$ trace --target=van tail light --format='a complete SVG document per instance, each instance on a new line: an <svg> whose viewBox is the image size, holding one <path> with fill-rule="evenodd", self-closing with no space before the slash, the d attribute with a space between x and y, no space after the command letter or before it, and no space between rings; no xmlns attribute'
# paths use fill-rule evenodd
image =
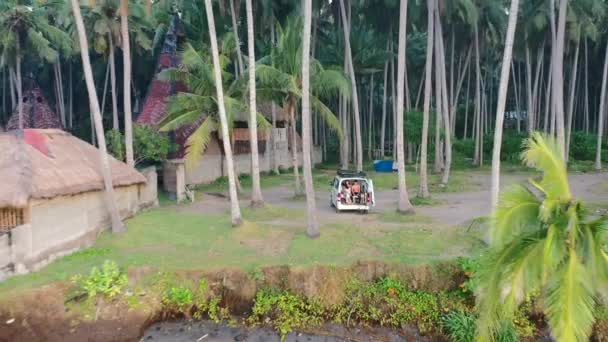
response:
<svg viewBox="0 0 608 342"><path fill-rule="evenodd" d="M342 198L342 193L337 193L337 199L339 202Z"/></svg>
<svg viewBox="0 0 608 342"><path fill-rule="evenodd" d="M372 197L371 193L367 193L367 203L371 203L372 201Z"/></svg>

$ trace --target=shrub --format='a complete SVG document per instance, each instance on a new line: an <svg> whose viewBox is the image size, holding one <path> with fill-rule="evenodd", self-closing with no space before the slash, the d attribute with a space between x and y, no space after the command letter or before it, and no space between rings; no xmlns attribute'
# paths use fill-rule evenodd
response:
<svg viewBox="0 0 608 342"><path fill-rule="evenodd" d="M454 342L467 342L474 341L475 333L476 318L472 314L461 311L453 311L444 316L441 321L441 324L447 336Z"/></svg>
<svg viewBox="0 0 608 342"><path fill-rule="evenodd" d="M92 268L90 273L87 277L77 276L72 280L82 291L86 293L89 298L95 297L100 294L110 299L114 297L121 292L128 282L128 278L126 274L122 272L116 263L112 261L106 260L103 264L101 268L95 267Z"/></svg>
<svg viewBox="0 0 608 342"><path fill-rule="evenodd" d="M461 293L467 298L473 298L475 291L477 287L477 281L475 276L478 271L480 267L480 263L478 258L470 258L460 257L456 260L459 266L465 277L465 281L460 284Z"/></svg>
<svg viewBox="0 0 608 342"><path fill-rule="evenodd" d="M174 146L167 135L159 132L153 127L145 125L133 125L133 144L135 164L137 165L161 162L166 159L169 153L174 150ZM117 160L125 161L125 144L123 134L119 131L113 129L106 132L106 141L108 146L108 150Z"/></svg>
<svg viewBox="0 0 608 342"><path fill-rule="evenodd" d="M188 314L193 304L193 293L189 288L185 287L170 287L164 294L162 298L162 302L165 307L173 311Z"/></svg>
<svg viewBox="0 0 608 342"><path fill-rule="evenodd" d="M264 322L272 322L273 327L279 331L282 340L295 328L308 327L321 324L324 311L321 305L313 300L309 300L302 296L293 294L285 291L281 291L270 289L263 289L256 294L255 301L249 321L251 323L256 324Z"/></svg>

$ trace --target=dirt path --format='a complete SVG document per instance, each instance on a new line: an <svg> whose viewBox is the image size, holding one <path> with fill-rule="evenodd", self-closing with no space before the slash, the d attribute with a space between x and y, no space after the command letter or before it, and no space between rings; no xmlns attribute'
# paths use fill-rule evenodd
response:
<svg viewBox="0 0 608 342"><path fill-rule="evenodd" d="M417 214L429 217L439 223L452 226L458 226L469 223L476 218L488 215L490 211L490 174L486 172L473 172L471 177L479 190L453 193L442 193L432 194L433 199L438 200L439 204L428 206L419 206L415 208ZM608 202L608 173L589 173L570 175L571 188L575 196L589 203ZM329 192L316 192L318 218L321 224L359 222L363 219L359 213L344 213L336 214L329 204ZM287 186L279 186L264 190L264 196L267 203L273 206L301 210L305 209L305 201L294 199L292 187ZM225 213L230 209L226 198L205 194L202 199L196 202L179 208L188 212L208 213L212 214ZM394 210L399 193L395 190L376 191L376 207L372 210L376 212L386 212ZM531 175L527 174L507 174L502 176L502 187L523 182ZM242 208L249 204L247 200L241 200ZM415 189L410 189L411 196L415 196Z"/></svg>

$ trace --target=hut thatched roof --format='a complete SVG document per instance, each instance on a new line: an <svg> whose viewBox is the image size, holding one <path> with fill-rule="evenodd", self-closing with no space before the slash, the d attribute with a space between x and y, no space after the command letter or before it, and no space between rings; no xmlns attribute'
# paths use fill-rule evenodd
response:
<svg viewBox="0 0 608 342"><path fill-rule="evenodd" d="M54 129L43 130L34 129L23 130L0 134L0 178L2 185L0 189L0 207L24 207L31 198L51 198L63 195L71 195L91 191L102 190L104 186L100 166L99 149L63 131ZM112 173L114 187L145 183L146 179L138 171L115 159L110 156L110 165Z"/></svg>
<svg viewBox="0 0 608 342"><path fill-rule="evenodd" d="M23 123L23 128L50 129L54 128L59 129L63 128L60 118L53 111L46 100L42 91L35 83L34 81L29 81L30 85L28 89L24 90L23 95L23 115L22 119ZM7 131L19 129L19 112L15 109L7 124Z"/></svg>

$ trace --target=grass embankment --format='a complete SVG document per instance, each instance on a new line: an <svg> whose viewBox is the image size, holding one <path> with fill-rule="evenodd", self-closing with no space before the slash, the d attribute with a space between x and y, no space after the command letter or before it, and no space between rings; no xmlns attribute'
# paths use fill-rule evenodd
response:
<svg viewBox="0 0 608 342"><path fill-rule="evenodd" d="M56 281L69 280L73 275L87 273L93 266L100 265L105 260L112 260L122 267L151 267L163 271L194 269L209 270L226 267L237 267L251 270L262 266L283 264L295 266L316 264L337 265L347 265L360 260L377 260L402 263L423 263L451 259L461 255L467 255L480 247L479 233L474 231L464 231L432 224L429 219L417 216L401 217L396 214L382 213L364 216L360 224L331 224L323 226L321 238L313 240L306 237L303 211L274 207L255 210L247 208L242 211L246 222L239 228L231 228L229 215L205 215L180 211L178 207L163 207L147 211L127 221L127 232L116 236L108 232L102 233L93 247L56 260L40 271L23 276L17 276L0 283L0 298L10 293L36 287Z"/></svg>

